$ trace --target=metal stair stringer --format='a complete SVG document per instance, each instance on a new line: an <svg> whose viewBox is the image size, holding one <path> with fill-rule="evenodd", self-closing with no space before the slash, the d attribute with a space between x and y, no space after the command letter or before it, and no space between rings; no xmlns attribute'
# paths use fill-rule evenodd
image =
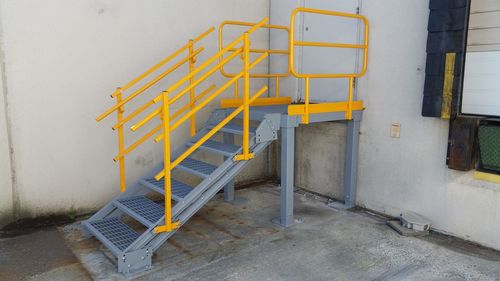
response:
<svg viewBox="0 0 500 281"><path fill-rule="evenodd" d="M172 210L172 216L175 220L179 220L182 226L187 221L240 172L250 161L234 161L233 157L229 157L210 176L202 181L188 196L174 206ZM280 128L281 114L276 113L264 114L250 119L261 121L259 125L255 130L254 135L251 140L252 150L255 155L259 154L277 138L277 132ZM146 248L151 251L155 251L170 237L175 233L175 231L157 234L153 233L154 227L145 232L123 252L134 251ZM204 128L209 128L218 123L231 113L232 109L216 109L211 115ZM157 222L157 225L161 225L163 218ZM194 139L199 138L199 136L195 136ZM236 154L242 151L240 149ZM238 134L236 131L232 133Z"/></svg>
<svg viewBox="0 0 500 281"><path fill-rule="evenodd" d="M249 161L240 161L235 164L224 176L219 178L215 183L209 186L200 195L196 201L188 206L183 210L173 213L175 219L180 221L182 226L186 222L224 187L227 184L246 166ZM175 231L172 232L164 233L156 236L148 245L148 248L150 248L154 251L158 249L163 243L175 233ZM253 151L256 155L261 152L273 141L267 141L269 142L260 143L254 146L253 147Z"/></svg>

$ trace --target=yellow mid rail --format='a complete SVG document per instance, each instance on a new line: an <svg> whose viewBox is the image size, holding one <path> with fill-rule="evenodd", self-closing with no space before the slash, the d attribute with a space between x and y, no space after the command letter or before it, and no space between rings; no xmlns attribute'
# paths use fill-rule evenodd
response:
<svg viewBox="0 0 500 281"><path fill-rule="evenodd" d="M305 8L297 8L292 13L290 20L290 27L269 24L267 17L257 23L234 21L225 21L219 27L219 51L197 66L197 57L206 49L195 45L216 29L210 28L182 46L173 53L125 85L117 88L111 97L116 99L116 103L96 118L99 122L116 111L117 121L112 127L118 134L118 153L113 159L119 163L120 171L120 190L124 192L126 187L125 172L125 157L152 136L157 143L163 140L164 168L155 176L156 180L164 179L165 209L165 224L156 227L155 233L173 231L180 223L172 220L171 205L171 171L240 113L243 117L243 138L241 154L235 156L235 161L244 161L254 158L249 146L250 105L288 104L288 115L302 115L302 123L308 123L310 113L344 111L346 120L352 119L352 111L362 109L362 102L353 100L353 90L354 78L362 76L366 72L368 47L368 20L361 15ZM364 22L364 40L362 44L333 43L296 41L294 36L296 16L300 13L309 13L357 19ZM294 68L294 53L295 47L350 48L363 50L363 67L359 73L328 74L300 73ZM191 137L196 134L196 114L234 85L234 98L222 100L221 107L234 107L234 111L178 157L172 160L171 145L172 133L189 119L189 129ZM311 78L349 78L349 91L346 102L310 104L309 84ZM286 32L289 39L288 50L259 49L251 47L250 35L261 28ZM305 103L301 105L291 105L291 98L279 96L279 79L291 75L305 80ZM282 73L254 73L250 71L271 54L287 56L289 62L286 71ZM127 111L132 101L151 92L154 86L166 83L166 78L187 64L188 74L170 85L155 93L144 103L138 107ZM276 97L260 98L269 88L264 86L254 94L250 94L251 78L275 79ZM134 120L130 128L133 133L154 120L159 121L151 130L128 146L124 145L125 126ZM246 28L245 32L224 46L223 30L227 26L235 26ZM210 85L199 94L195 91L201 84L218 72L228 79L222 86ZM242 63L241 71L235 73L228 73L224 67L239 56ZM188 100L176 110L171 110L171 106L184 100ZM242 79L242 96L240 97L238 85ZM252 61L251 54L260 54ZM132 92L125 96L128 91Z"/></svg>

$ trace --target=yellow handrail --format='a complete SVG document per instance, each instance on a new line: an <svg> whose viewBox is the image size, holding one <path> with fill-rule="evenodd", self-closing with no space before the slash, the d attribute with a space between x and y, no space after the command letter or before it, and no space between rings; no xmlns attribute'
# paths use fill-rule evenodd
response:
<svg viewBox="0 0 500 281"><path fill-rule="evenodd" d="M118 108L124 105L151 87L159 81L174 71L187 62L202 51L205 48L200 48L194 52L190 55L181 60L173 66L156 77L147 83L139 89L117 104L105 112L95 120L99 121L106 117ZM128 117L127 120L131 120Z"/></svg>
<svg viewBox="0 0 500 281"><path fill-rule="evenodd" d="M201 146L204 142L210 138L230 121L233 119L244 110L244 105L241 105L229 115L224 119L216 126L188 149L188 150L171 163L170 169L174 169L177 165L187 158L190 154ZM250 100L250 103L254 101L267 91L267 86L263 86ZM164 170L155 176L155 179L158 180L162 179L165 175Z"/></svg>
<svg viewBox="0 0 500 281"><path fill-rule="evenodd" d="M100 121L111 114L113 111L117 111L117 123L111 128L118 131L118 155L112 159L119 162L120 178L120 191L124 192L126 188L125 169L125 160L124 156L129 153L162 128L158 126L125 149L124 132L123 125L131 120L152 105L152 101L145 104L125 118L124 113L125 111L124 106L129 102L147 90L187 62L194 67L195 57L205 49L202 47L194 50L194 43L199 41L216 29L212 27L193 39L170 55L143 73L126 84L125 86L117 88L111 97L116 98L116 104L96 118L96 121ZM181 54L184 50L188 50L188 55L175 64L152 79L128 96L124 97L124 91L128 90L141 81ZM195 125L193 120L192 125ZM181 112L177 112L179 115Z"/></svg>
<svg viewBox="0 0 500 281"><path fill-rule="evenodd" d="M191 69L190 73L166 90L162 92L161 96L154 99L154 102L162 101L161 113L162 115L163 133L155 138L155 142L163 139L164 145L164 169L155 176L156 181L164 177L164 186L165 214L164 225L158 226L154 229L155 233L174 231L180 224L178 221L172 222L171 203L171 171L236 116L243 111L243 137L242 154L235 156L234 160L248 160L253 158L253 154L249 150L249 108L250 104L263 94L268 89L264 86L258 93L251 98L249 97L250 85L250 70L267 57L269 53L265 52L250 64L250 45L249 34L267 22L267 18L251 28L245 33L200 66L195 69ZM244 103L202 137L194 144L173 161L171 160L170 143L170 134L184 122L190 119L216 97L238 81L242 76L244 79ZM169 106L171 105L186 93L191 91L195 86L215 72L213 68L199 78L198 80L194 81L193 77L215 60L241 41L243 39L243 46L241 51L236 51L226 58L222 60L216 65L215 70L220 69L233 58L242 52L244 61L243 71L233 77L226 83L194 107L189 103L191 110L177 120L174 124L170 125ZM188 87L180 91L179 94L170 100L168 95L187 81L190 82ZM159 113L157 110L140 122L148 122L150 117Z"/></svg>
<svg viewBox="0 0 500 281"><path fill-rule="evenodd" d="M208 59L191 73L180 79L177 83L173 85L168 89L166 91L170 93L186 82L192 77L200 72L209 65L230 49L234 47L243 40L243 35L236 39L231 43L216 54ZM263 25L268 21L267 17L261 21L247 31L250 35L252 33ZM155 103L159 102L162 99L160 95L154 99Z"/></svg>
<svg viewBox="0 0 500 281"><path fill-rule="evenodd" d="M140 128L155 117L156 116L160 114L161 114L161 107L158 108L143 119L131 127L131 130L134 131L138 130ZM215 88L215 85L212 85L198 96L196 96L193 100L194 103L199 100L204 96ZM191 102L190 102L180 109L170 117L170 119L174 119L178 116L184 111L188 108L191 107Z"/></svg>
<svg viewBox="0 0 500 281"><path fill-rule="evenodd" d="M367 67L369 28L368 20L363 16L356 14L307 8L302 7L294 9L290 17L290 26L289 47L290 51L289 60L289 65L290 71L296 78L305 78L305 93L302 120L302 123L307 124L309 123L309 110L310 98L309 91L311 78L348 78L349 83L348 106L344 117L348 120L352 119L353 101L353 95L354 79L365 74ZM295 41L295 20L298 13L307 13L350 18L361 20L364 24L364 39L362 44L333 43L331 42L317 42ZM295 46L308 47L333 48L338 48L363 49L363 65L361 71L357 73L325 73L321 74L317 73L300 73L295 70L294 55Z"/></svg>
<svg viewBox="0 0 500 281"><path fill-rule="evenodd" d="M225 64L240 53L235 53L230 56L223 62L215 66L204 74L204 75L184 89L172 99L169 99L170 104L174 103L196 86L202 82L206 80L206 78L218 70L218 69L224 62ZM156 110L151 113L130 128L133 131L135 131L145 124L155 116L160 114L160 111ZM158 96L150 102L156 103ZM168 91L174 87L172 87L165 91L171 93ZM192 73L195 71L191 72Z"/></svg>
<svg viewBox="0 0 500 281"><path fill-rule="evenodd" d="M252 26L256 24L254 23L238 21L223 21L219 26L219 50L223 49L224 40L223 35L224 27L229 26ZM276 97L279 97L279 81L280 77L289 77L290 71L288 68L285 73L267 73L263 74L255 73L250 74L250 78L275 78L276 84L276 88L275 92ZM269 49L254 49L250 48L249 51L251 53L263 53L274 54L289 55L290 50ZM261 28L283 30L287 32L287 35L289 35L289 28L285 26L270 24L266 24L261 26ZM220 67L220 71L222 75L229 78L236 75L233 73L229 73L225 71L224 67ZM238 98L239 94L238 84L236 82L234 92L234 98ZM233 53L239 49L232 48L228 50ZM224 56L220 56L220 60L222 60ZM286 67L289 67L288 63Z"/></svg>
<svg viewBox="0 0 500 281"><path fill-rule="evenodd" d="M189 47L189 43L180 48L172 54L158 63L150 69L145 72L134 79L121 88L123 92L127 90L138 82L143 79L150 74L159 69L159 68L167 63L187 49ZM197 42L201 40L206 36L215 30L215 29L216 28L212 27L207 30L198 36L192 41Z"/></svg>
<svg viewBox="0 0 500 281"><path fill-rule="evenodd" d="M118 161L131 152L141 144L152 136L156 133L159 132L162 126L160 123L159 125L135 142L116 156L114 157L113 161ZM186 104L186 105L178 110L170 116L170 120L174 120L186 110L188 109L190 104ZM204 91L195 98L195 102L199 100L207 94L211 92L215 87L215 85L212 85ZM161 112L161 108L159 108L158 111Z"/></svg>
<svg viewBox="0 0 500 281"><path fill-rule="evenodd" d="M187 75L182 78L176 83L164 91L170 94L183 84L190 80L197 74L204 70L208 66L216 60L223 54L227 52L241 41L243 40L243 35L236 39L230 44L221 50L216 54L208 59L201 65L197 68L193 70ZM225 64L242 52L240 48L239 51L234 52L215 66L205 73L197 80L190 84L187 88L168 101L172 104L181 98L184 94L191 91L192 89L218 70ZM133 132L146 123L159 113L158 111L154 111L147 116L136 124L130 128ZM248 35L256 30L261 26L265 25L269 18L265 18L248 30ZM162 95L158 95L157 97L153 99L153 103L157 103L162 99ZM137 125L142 124L139 126Z"/></svg>
<svg viewBox="0 0 500 281"><path fill-rule="evenodd" d="M191 111L189 112L181 118L170 127L170 130L173 131L194 114L200 110L204 107L221 93L231 86L235 81L244 76L244 72L240 72L239 74L227 82L213 93L207 98L199 104ZM251 69L259 63L268 56L266 53L257 58L251 65L250 63L249 69ZM154 139L158 142L163 139L163 135L161 134ZM172 101L169 101L170 105L172 104ZM178 97L179 95L175 96Z"/></svg>
<svg viewBox="0 0 500 281"><path fill-rule="evenodd" d="M122 92L127 90L146 77L151 74L170 61L175 58L179 55L184 51L188 49L191 43L187 43L172 54L158 63L154 66L131 81L124 86L120 88ZM118 109L118 107L122 106L132 100L135 96L131 98L127 97L121 102L112 107L96 118L96 121L100 121L106 117L114 111ZM192 41L194 42L198 42L216 29L212 27L201 34ZM115 91L110 97L116 97L118 91Z"/></svg>
<svg viewBox="0 0 500 281"><path fill-rule="evenodd" d="M253 26L256 24L254 23L238 21L223 21L219 26L219 50L222 50L224 42L223 35L224 27L229 25L236 26ZM288 55L291 50L286 50L268 49L270 50L262 49L251 49L250 47L249 52L252 53L262 53L277 54ZM249 75L252 78L264 78L285 77L289 76L289 69L285 73L267 74L269 73L262 74L264 73L256 74L254 73ZM258 28L277 29L286 31L289 35L289 27L285 26L270 24L265 24ZM224 67L221 67L220 70L221 74L228 78L236 76L236 74L229 73L225 71ZM232 48L228 51L235 51L238 49ZM220 60L224 59L221 55Z"/></svg>

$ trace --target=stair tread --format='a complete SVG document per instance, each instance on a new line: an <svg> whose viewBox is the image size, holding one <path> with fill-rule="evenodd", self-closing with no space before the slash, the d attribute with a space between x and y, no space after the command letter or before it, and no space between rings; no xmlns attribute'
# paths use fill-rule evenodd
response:
<svg viewBox="0 0 500 281"><path fill-rule="evenodd" d="M190 193L193 189L193 187L173 179L171 179L171 186L172 198L176 201L180 201ZM156 179L152 178L153 179L145 179L144 181L150 184L155 186L155 190L161 193L162 194L164 194L164 179L162 179L158 181Z"/></svg>
<svg viewBox="0 0 500 281"><path fill-rule="evenodd" d="M240 147L233 144L225 143L220 142L211 140L206 140L200 147L200 149L205 149L221 153L227 156L229 156L236 153L240 148ZM195 142L189 142L188 145L192 146Z"/></svg>
<svg viewBox="0 0 500 281"><path fill-rule="evenodd" d="M139 220L142 222L146 222L148 227L156 223L160 219L164 216L164 207L143 196L136 196L132 197L116 200L121 204L130 210L141 218L143 218ZM133 217L137 218L136 216Z"/></svg>
<svg viewBox="0 0 500 281"><path fill-rule="evenodd" d="M184 170L198 174L201 176L207 177L214 172L217 168L217 166L201 161L190 158L187 158L181 162L177 167Z"/></svg>
<svg viewBox="0 0 500 281"><path fill-rule="evenodd" d="M139 234L123 222L117 217L108 218L101 220L90 222L91 227L92 226L110 242L117 248L121 251L123 251L132 243L139 237Z"/></svg>
<svg viewBox="0 0 500 281"><path fill-rule="evenodd" d="M235 124L228 124L219 130L223 132L237 134L242 135L243 133L243 126ZM252 127L250 127L249 130L250 135L254 135L256 130L256 128ZM209 129L211 129L215 127L215 125L211 126L208 126Z"/></svg>

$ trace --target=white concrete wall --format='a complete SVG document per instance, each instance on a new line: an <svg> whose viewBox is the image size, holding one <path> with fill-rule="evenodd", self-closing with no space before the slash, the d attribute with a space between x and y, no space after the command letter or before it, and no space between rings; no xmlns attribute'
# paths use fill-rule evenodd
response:
<svg viewBox="0 0 500 281"><path fill-rule="evenodd" d="M19 216L34 216L72 210L82 211L93 210L103 205L118 192L118 166L111 160L116 151L116 134L109 128L115 121L114 115L97 125L94 118L113 103L109 96L116 86L122 85L211 26L217 26L223 20L257 21L269 15L269 0L238 1L224 0L202 1L166 1L100 0L84 1L52 0L43 1L29 0L0 0L0 18L3 31L3 45L9 109L7 113L12 123L11 132L15 158L15 197L19 197ZM150 143L128 157L127 167L129 183L134 181L162 159L161 146ZM1 208L10 209L7 197L11 198L12 185L8 181L10 168L6 168L4 122L3 100L0 121L0 150ZM214 53L218 47L214 33L204 44L208 53ZM179 129L174 142L174 147L187 139L186 127ZM261 164L243 179L261 177ZM268 36L266 35L255 41L267 46ZM210 109L198 115L200 120L204 120ZM214 82L221 83L220 76Z"/></svg>
<svg viewBox="0 0 500 281"><path fill-rule="evenodd" d="M5 112L7 105L5 102L5 92L7 88L3 78L5 73L3 66L3 50L1 49L2 35L2 29L0 24L0 225L8 222L13 219L13 214L12 179L10 162L8 132L7 127L7 115Z"/></svg>
<svg viewBox="0 0 500 281"><path fill-rule="evenodd" d="M448 169L445 162L446 158L448 131L448 121L434 118L425 118L421 116L422 98L426 56L425 51L427 35L428 1L415 0L411 1L383 0L384 1L364 1L362 11L368 18L371 24L369 68L367 75L360 80L359 94L366 104L361 136L359 170L358 204L377 211L396 216L403 210L412 210L427 216L432 222L435 229L483 244L500 250L500 186L474 180L471 173L458 172ZM392 123L401 123L401 139L390 138L390 127Z"/></svg>
<svg viewBox="0 0 500 281"><path fill-rule="evenodd" d="M446 161L448 134L448 121L434 118L425 118L421 116L422 97L425 71L428 10L428 1L415 1L383 0L379 1L364 1L360 12L369 18L371 28L368 73L359 80L358 94L366 106L361 129L357 204L395 217L405 210L415 211L428 217L436 230L476 242L500 250L500 185L473 179L472 173L457 172L447 168ZM325 123L298 127L296 137L296 171L295 182L297 186L337 198L342 199L345 134L345 125ZM391 123L401 123L401 139L390 138Z"/></svg>

